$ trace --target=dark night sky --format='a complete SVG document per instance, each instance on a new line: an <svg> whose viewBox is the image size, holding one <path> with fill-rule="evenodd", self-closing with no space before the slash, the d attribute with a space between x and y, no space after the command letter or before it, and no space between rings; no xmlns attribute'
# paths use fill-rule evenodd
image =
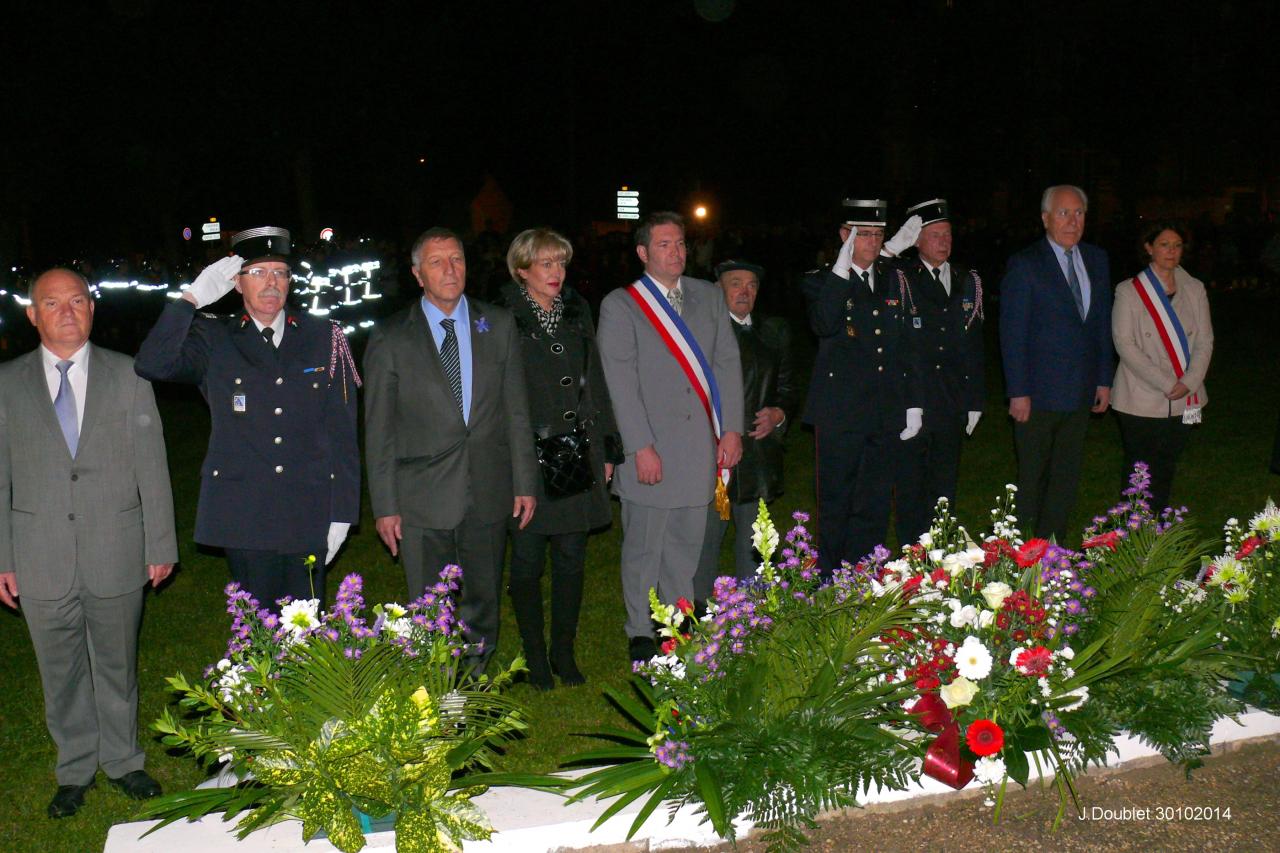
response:
<svg viewBox="0 0 1280 853"><path fill-rule="evenodd" d="M825 209L845 191L885 194L899 202L938 192L978 208L1000 189L1033 217L1039 188L1055 181L1107 182L1119 196L1213 194L1230 185L1255 186L1280 197L1274 3L1237 0L1215 3L1145 2L1003 3L933 0L834 3L665 0L596 2L206 3L118 0L60 4L7 22L1 46L0 251L49 259L108 247L160 245L185 225L215 214L232 226L309 220L396 237L437 221L460 225L465 204L489 172L514 202L516 225L544 222L565 228L609 216L612 191L625 182L642 189L647 209L709 198L725 221L787 220ZM725 21L709 22L698 11L733 6Z"/></svg>

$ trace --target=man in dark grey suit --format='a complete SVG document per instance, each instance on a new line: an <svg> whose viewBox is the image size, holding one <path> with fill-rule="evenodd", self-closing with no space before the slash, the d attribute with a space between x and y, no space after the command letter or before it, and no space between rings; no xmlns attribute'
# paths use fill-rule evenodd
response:
<svg viewBox="0 0 1280 853"><path fill-rule="evenodd" d="M0 601L16 609L19 596L40 668L47 726L59 752L55 774L59 787L47 811L52 818L76 814L100 766L114 786L137 800L160 795L160 787L143 769L144 755L137 738L136 650L145 585L159 585L170 573L177 556L171 493L161 424L150 385L135 375L130 357L88 344L95 306L85 279L70 270L52 269L35 280L27 313L41 340L40 348L0 367Z"/></svg>
<svg viewBox="0 0 1280 853"><path fill-rule="evenodd" d="M609 293L601 306L598 340L607 382L624 448L625 462L615 468L614 490L622 502L623 537L621 567L631 660L647 660L655 651L649 601L650 588L667 604L694 597L694 580L704 539L708 510L719 471L733 468L741 460L744 410L740 355L723 295L711 282L683 276L687 256L682 217L670 212L652 214L636 231L636 248L646 272L639 282ZM684 329L696 344L718 390L720 438L714 434L707 407L713 395L695 386L649 317L664 316L673 336L684 338Z"/></svg>
<svg viewBox="0 0 1280 853"><path fill-rule="evenodd" d="M484 643L477 663L482 670L498 641L502 567L508 517L517 518L522 529L534 515L537 468L515 318L506 309L465 297L466 265L461 239L447 229L432 228L419 237L412 250L413 273L423 290L423 298L375 328L365 356L365 423L368 481L377 531L393 555L400 554L411 597L419 596L446 564L459 564L463 572L459 613L470 629L469 641Z"/></svg>

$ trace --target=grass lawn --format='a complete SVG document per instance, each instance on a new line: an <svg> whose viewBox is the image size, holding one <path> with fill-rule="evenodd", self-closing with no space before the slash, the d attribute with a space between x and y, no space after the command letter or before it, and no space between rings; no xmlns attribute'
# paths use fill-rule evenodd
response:
<svg viewBox="0 0 1280 853"><path fill-rule="evenodd" d="M1217 350L1207 383L1210 399L1204 424L1194 432L1175 484L1174 501L1188 505L1203 534L1216 538L1227 516L1249 517L1271 493L1280 493L1280 478L1267 473L1279 403L1272 371L1276 364L1276 303L1252 295L1212 294ZM163 678L181 671L192 677L222 655L228 623L221 591L228 578L222 558L200 552L191 541L200 464L208 434L208 415L197 394L164 392L161 401L169 448L181 548L181 568L165 588L148 598L142 629L139 675L142 725L156 718L168 699ZM45 810L53 791L55 752L45 728L39 678L25 625L17 614L0 612L0 658L6 662L0 704L0 764L8 805L0 816L0 851L100 851L110 825L133 819L138 805L106 786L102 778L78 817L60 821L46 819ZM580 734L619 720L599 692L603 685L624 686L629 675L617 559L621 526L615 526L590 540L587 569L588 579L577 655L588 685L542 693L520 684L514 694L528 706L529 736L508 746L508 769L552 770L563 757L593 744ZM1014 476L1015 461L992 339L987 413L965 449L956 513L975 535L984 528L991 501ZM1092 423L1074 528L1079 531L1093 514L1108 508L1120 490L1120 441L1114 418L1105 415ZM369 601L405 599L403 574L378 542L366 507L366 515L330 574L329 602L343 573L362 572ZM812 435L796 429L789 436L788 494L773 506L780 526L793 511L813 504ZM205 778L192 759L168 754L144 731L149 771L170 791L193 786ZM498 657L508 661L519 649L510 608L506 608ZM727 541L721 564L728 571L732 563ZM246 524L270 524L271 519L246 519Z"/></svg>

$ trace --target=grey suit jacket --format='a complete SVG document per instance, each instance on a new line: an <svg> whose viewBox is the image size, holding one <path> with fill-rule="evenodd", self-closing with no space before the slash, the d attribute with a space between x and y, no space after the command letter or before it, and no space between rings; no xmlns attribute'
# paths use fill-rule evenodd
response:
<svg viewBox="0 0 1280 853"><path fill-rule="evenodd" d="M470 424L464 423L440 363L439 353L418 300L376 328L366 350L364 395L366 463L373 516L401 515L403 524L430 529L454 529L465 519L489 524L511 517L514 495L535 495L536 466L521 353L514 317L505 309L469 298L472 357L472 395Z"/></svg>
<svg viewBox="0 0 1280 853"><path fill-rule="evenodd" d="M162 427L150 384L135 375L130 357L90 345L86 399L77 453L73 460L60 430L44 373L39 349L0 366L0 556L0 570L16 572L20 595L32 599L58 599L68 594L78 574L95 597L112 597L140 589L148 580L146 564L175 563L178 557L170 483Z"/></svg>
<svg viewBox="0 0 1280 853"><path fill-rule="evenodd" d="M642 505L665 509L709 504L714 492L716 444L705 410L679 364L624 287L611 292L602 303L597 338L608 385L627 460L615 470L614 491L620 498ZM682 276L683 302L681 318L692 332L712 368L720 393L723 432L744 432L744 408L740 354L720 288L704 280ZM662 460L662 479L657 485L641 485L636 478L634 453L652 443Z"/></svg>

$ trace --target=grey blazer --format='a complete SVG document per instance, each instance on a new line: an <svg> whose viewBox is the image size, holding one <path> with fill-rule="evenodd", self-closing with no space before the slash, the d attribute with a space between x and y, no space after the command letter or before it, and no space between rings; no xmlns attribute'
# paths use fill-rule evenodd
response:
<svg viewBox="0 0 1280 853"><path fill-rule="evenodd" d="M602 303L597 337L609 391L627 460L614 471L614 491L620 498L642 505L666 509L707 505L714 494L716 444L703 406L673 355L624 287L612 291ZM681 317L692 332L712 368L720 393L723 432L744 432L744 404L739 350L720 288L704 280L682 276L683 302ZM641 485L636 478L634 453L652 443L662 460L662 479L657 485Z"/></svg>
<svg viewBox="0 0 1280 853"><path fill-rule="evenodd" d="M90 345L86 399L77 453L73 460L60 430L44 373L39 349L0 366L0 557L2 571L16 571L19 591L24 598L50 600L67 596L78 574L95 597L112 597L134 591L148 583L147 564L175 563L178 557L170 483L162 427L150 383L135 375L131 357Z"/></svg>
<svg viewBox="0 0 1280 853"><path fill-rule="evenodd" d="M430 529L454 529L465 519L489 524L511 517L514 495L535 495L536 466L521 353L514 317L506 309L468 298L472 354L472 396L470 424L464 422L441 367L439 355L419 300L374 329L364 358L364 392L366 467L374 518L399 514L403 524Z"/></svg>

